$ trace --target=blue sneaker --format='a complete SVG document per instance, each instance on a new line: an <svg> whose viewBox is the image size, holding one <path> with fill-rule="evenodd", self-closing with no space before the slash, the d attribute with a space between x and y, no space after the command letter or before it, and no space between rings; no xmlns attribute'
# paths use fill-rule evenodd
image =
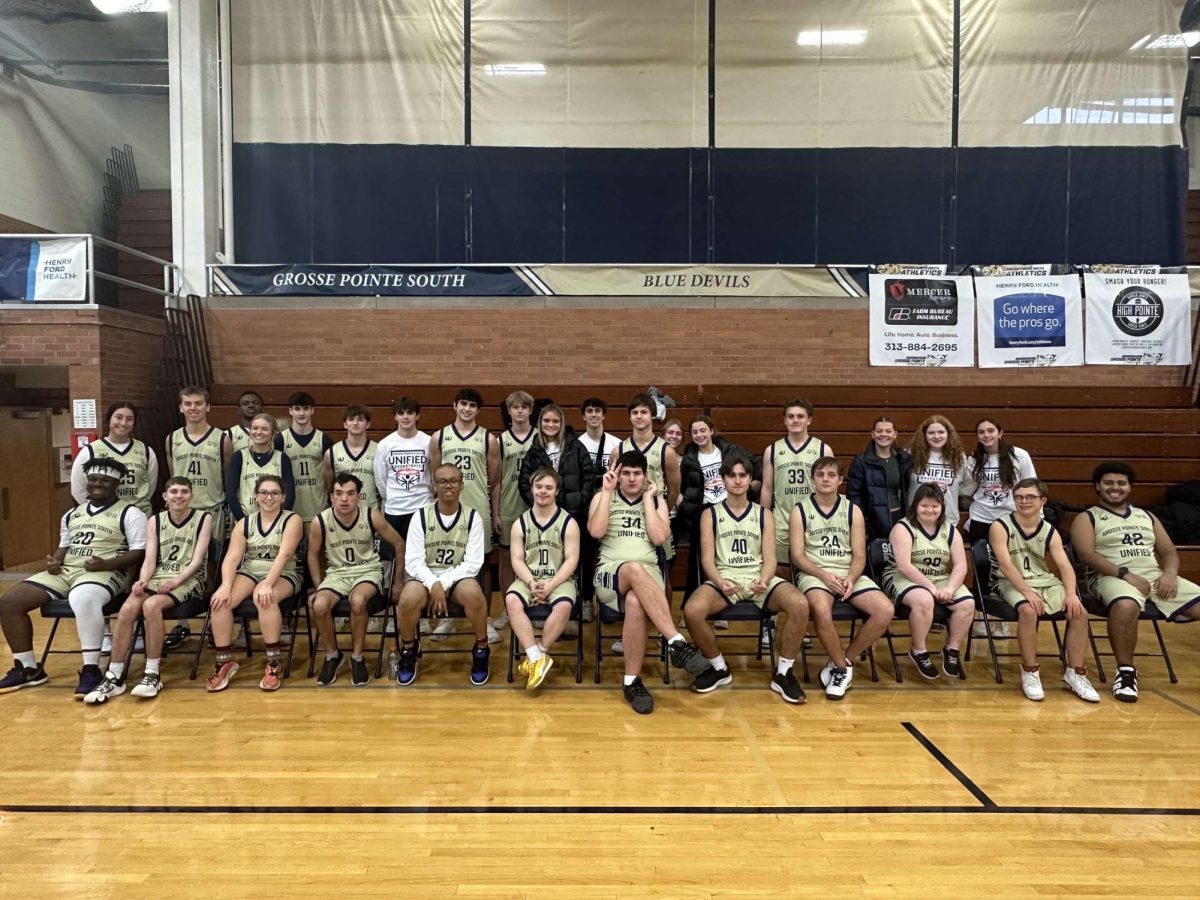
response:
<svg viewBox="0 0 1200 900"><path fill-rule="evenodd" d="M97 690L104 680L104 674L97 665L84 665L79 672L79 680L75 692L75 699L82 699L92 692Z"/></svg>
<svg viewBox="0 0 1200 900"><path fill-rule="evenodd" d="M409 686L416 679L420 652L420 646L419 641L407 646L402 645L396 670L396 681L399 686Z"/></svg>
<svg viewBox="0 0 1200 900"><path fill-rule="evenodd" d="M471 681L475 685L483 685L488 681L490 661L490 647L486 645L482 647L476 646L472 651Z"/></svg>
<svg viewBox="0 0 1200 900"><path fill-rule="evenodd" d="M44 684L48 679L46 674L40 665L28 669L18 662L14 662L13 668L0 680L0 693L6 693L29 687Z"/></svg>

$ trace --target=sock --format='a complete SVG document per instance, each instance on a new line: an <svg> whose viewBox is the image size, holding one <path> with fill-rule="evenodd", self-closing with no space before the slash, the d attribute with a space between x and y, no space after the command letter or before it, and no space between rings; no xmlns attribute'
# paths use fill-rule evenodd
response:
<svg viewBox="0 0 1200 900"><path fill-rule="evenodd" d="M231 646L216 646L216 661L218 664L226 662L232 659Z"/></svg>
<svg viewBox="0 0 1200 900"><path fill-rule="evenodd" d="M475 642L475 649L482 649L488 647L488 642L486 638L482 639L477 638Z"/></svg>
<svg viewBox="0 0 1200 900"><path fill-rule="evenodd" d="M36 658L32 650L26 652L13 654L14 663L18 664L27 669L31 669L36 667Z"/></svg>
<svg viewBox="0 0 1200 900"><path fill-rule="evenodd" d="M99 650L95 650L93 651L83 651L81 655L82 655L83 666L98 666L101 654Z"/></svg>
<svg viewBox="0 0 1200 900"><path fill-rule="evenodd" d="M336 650L327 650L325 656L326 660L335 659L340 655L340 651L335 649Z"/></svg>
<svg viewBox="0 0 1200 900"><path fill-rule="evenodd" d="M1079 666L1071 667L1076 674L1082 676L1086 675L1086 667Z"/></svg>
<svg viewBox="0 0 1200 900"><path fill-rule="evenodd" d="M677 633L674 637L668 639L668 644L683 643L684 639L682 635Z"/></svg>
<svg viewBox="0 0 1200 900"><path fill-rule="evenodd" d="M1040 666L1036 664L1032 666L1028 666L1022 663L1022 671L1030 673L1038 673L1040 669Z"/></svg>
<svg viewBox="0 0 1200 900"><path fill-rule="evenodd" d="M351 659L357 662L362 662L365 657L361 654L356 655L352 654Z"/></svg>
<svg viewBox="0 0 1200 900"><path fill-rule="evenodd" d="M548 648L539 642L536 646L539 651L543 654L548 654Z"/></svg>
<svg viewBox="0 0 1200 900"><path fill-rule="evenodd" d="M118 680L124 676L125 664L123 663L110 662L108 668L108 672L112 674Z"/></svg>
<svg viewBox="0 0 1200 900"><path fill-rule="evenodd" d="M780 657L777 664L777 674L781 675L785 675L790 671L794 664L795 660L786 658Z"/></svg>
<svg viewBox="0 0 1200 900"><path fill-rule="evenodd" d="M525 652L530 662L536 662L542 657L543 653L539 646L535 645L528 648Z"/></svg>
<svg viewBox="0 0 1200 900"><path fill-rule="evenodd" d="M144 673L148 675L151 674L158 675L160 670L160 659L156 658L157 659L146 659Z"/></svg>
<svg viewBox="0 0 1200 900"><path fill-rule="evenodd" d="M727 666L722 654L718 654L715 658L706 658L710 665L717 670L726 670Z"/></svg>
<svg viewBox="0 0 1200 900"><path fill-rule="evenodd" d="M637 680L638 676L625 674L623 681L624 686L628 686L632 684Z"/></svg>
<svg viewBox="0 0 1200 900"><path fill-rule="evenodd" d="M273 662L278 663L280 655L280 645L277 643L268 643L266 646L266 652L267 660L269 664Z"/></svg>
<svg viewBox="0 0 1200 900"><path fill-rule="evenodd" d="M1118 665L1118 671L1136 671L1135 667L1132 665Z"/></svg>

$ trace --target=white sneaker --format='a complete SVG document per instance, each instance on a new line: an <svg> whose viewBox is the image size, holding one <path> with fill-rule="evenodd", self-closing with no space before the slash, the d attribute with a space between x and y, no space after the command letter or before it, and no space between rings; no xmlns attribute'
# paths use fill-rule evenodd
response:
<svg viewBox="0 0 1200 900"><path fill-rule="evenodd" d="M428 618L421 618L419 622L419 633L423 635L431 635L433 628Z"/></svg>
<svg viewBox="0 0 1200 900"><path fill-rule="evenodd" d="M157 696L163 690L164 686L158 674L159 673L146 673L141 681L130 690L131 695L140 698L152 698Z"/></svg>
<svg viewBox="0 0 1200 900"><path fill-rule="evenodd" d="M373 616L369 618L368 625L368 633L377 634L382 632L383 628L384 617L380 616Z"/></svg>
<svg viewBox="0 0 1200 900"><path fill-rule="evenodd" d="M592 604L589 602L582 605L582 621L585 623L589 623L593 621L594 617L594 612Z"/></svg>
<svg viewBox="0 0 1200 900"><path fill-rule="evenodd" d="M618 655L623 655L623 640L616 640L611 646L611 653Z"/></svg>
<svg viewBox="0 0 1200 900"><path fill-rule="evenodd" d="M110 632L106 631L102 640L101 655L111 655L112 645L112 636Z"/></svg>
<svg viewBox="0 0 1200 900"><path fill-rule="evenodd" d="M730 625L728 620L720 619L712 621L712 628L719 630L729 630Z"/></svg>
<svg viewBox="0 0 1200 900"><path fill-rule="evenodd" d="M853 678L853 667L848 663L845 668L831 668L829 680L826 686L826 698L834 700L839 700L843 697L850 686Z"/></svg>
<svg viewBox="0 0 1200 900"><path fill-rule="evenodd" d="M994 624L992 629L993 637L1011 637L1010 627L1010 623L1002 620Z"/></svg>
<svg viewBox="0 0 1200 900"><path fill-rule="evenodd" d="M1030 672L1022 668L1021 673L1021 684L1024 695L1031 701L1042 701L1045 697L1040 677L1040 671Z"/></svg>
<svg viewBox="0 0 1200 900"><path fill-rule="evenodd" d="M978 619L974 621L971 630L971 636L978 638L987 638L987 631L984 623L982 619ZM993 635L997 633L995 629L993 629Z"/></svg>
<svg viewBox="0 0 1200 900"><path fill-rule="evenodd" d="M1067 668L1064 672L1062 679L1063 687L1087 702L1097 703L1100 699L1099 695L1085 674L1079 674L1072 668Z"/></svg>
<svg viewBox="0 0 1200 900"><path fill-rule="evenodd" d="M488 622L486 630L488 644L495 644L499 643L501 639L499 633L493 623Z"/></svg>
<svg viewBox="0 0 1200 900"><path fill-rule="evenodd" d="M825 664L821 669L819 673L819 678L823 687L828 687L834 667L832 659L828 658Z"/></svg>
<svg viewBox="0 0 1200 900"><path fill-rule="evenodd" d="M509 618L506 612L493 619L492 623L497 630L501 630L509 626Z"/></svg>
<svg viewBox="0 0 1200 900"><path fill-rule="evenodd" d="M445 618L439 621L437 625L432 631L430 636L430 640L436 642L441 642L445 640L455 632L453 620Z"/></svg>

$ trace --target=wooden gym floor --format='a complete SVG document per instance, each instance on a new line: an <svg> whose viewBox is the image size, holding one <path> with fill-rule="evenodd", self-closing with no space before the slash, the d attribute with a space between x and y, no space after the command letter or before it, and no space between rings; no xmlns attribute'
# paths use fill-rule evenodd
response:
<svg viewBox="0 0 1200 900"><path fill-rule="evenodd" d="M907 665L904 685L892 682L882 642L878 685L858 666L851 693L836 705L811 686L807 706L789 707L766 689L767 664L733 659L734 685L703 697L686 691L686 676L663 687L656 662L645 666L657 711L638 717L620 699L620 660L606 660L603 684L574 684L572 659L561 645L547 689L534 697L504 681L503 652L494 653L491 683L479 689L468 685L466 653L425 657L417 684L403 690L384 680L353 689L346 673L324 690L305 678L302 659L278 695L260 693L261 654L246 663L227 693L210 696L186 675L190 654L165 659L166 691L154 702L123 696L94 709L71 700L78 656L52 656L49 685L0 697L0 745L8 762L0 781L0 894L28 897L326 897L337 895L536 897L991 896L1200 896L1200 625L1164 628L1181 683L1171 686L1159 659L1141 662L1141 702L1121 705L1097 682L1103 702L1093 707L1058 689L1056 663L1042 666L1047 699L1038 705L1022 698L1014 662L1004 665L1005 684L995 685L982 643L962 684L924 684ZM67 622L60 647L74 646L74 628ZM824 657L811 654L813 676Z"/></svg>

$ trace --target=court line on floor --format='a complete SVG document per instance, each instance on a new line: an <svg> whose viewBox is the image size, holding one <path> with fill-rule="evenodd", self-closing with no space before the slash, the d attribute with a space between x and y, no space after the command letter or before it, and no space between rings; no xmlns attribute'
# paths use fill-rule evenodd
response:
<svg viewBox="0 0 1200 900"><path fill-rule="evenodd" d="M996 808L997 804L961 770L928 738L910 722L901 722L902 727L911 735L969 792L987 808Z"/></svg>
<svg viewBox="0 0 1200 900"><path fill-rule="evenodd" d="M1168 693L1158 688L1152 688L1150 692L1196 716L1200 716L1200 709L1193 706L1172 696Z"/></svg>

